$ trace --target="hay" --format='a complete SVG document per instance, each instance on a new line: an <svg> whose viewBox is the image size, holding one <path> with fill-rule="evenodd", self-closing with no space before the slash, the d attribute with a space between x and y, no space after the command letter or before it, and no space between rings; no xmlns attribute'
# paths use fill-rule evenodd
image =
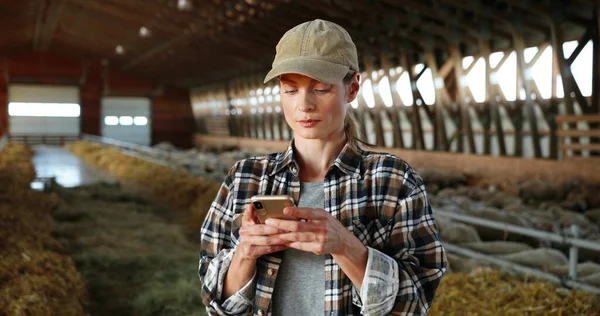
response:
<svg viewBox="0 0 600 316"><path fill-rule="evenodd" d="M187 240L180 224L167 222L162 216L171 211L158 208L121 188L117 185L96 184L88 186L68 189L58 187L55 191L61 196L68 196L70 203L64 202L53 213L55 220L53 228L55 234L64 240L66 250L74 259L89 285L90 304L88 308L92 314L107 315L205 315L200 294L200 283L197 276L197 267L199 244Z"/></svg>
<svg viewBox="0 0 600 316"><path fill-rule="evenodd" d="M33 153L28 147L18 144L8 144L0 154L0 220L0 301L0 315L85 315L82 303L86 300L85 285L70 258L64 255L63 245L52 238L48 218L49 213L58 203L58 196L32 191L29 187L30 183L35 177L35 170L31 161Z"/></svg>
<svg viewBox="0 0 600 316"><path fill-rule="evenodd" d="M126 155L115 149L94 143L82 141L66 145L66 148L90 164L106 170L120 180L126 183L130 183L140 187L151 196L175 209L189 211L190 216L186 223L191 229L198 230L201 226L219 187L219 184L208 179L192 175L186 172L155 163L139 158Z"/></svg>
<svg viewBox="0 0 600 316"><path fill-rule="evenodd" d="M460 273L449 273L443 278L429 315L596 315L600 307L600 299L594 294L577 291L567 291L549 283L531 279L518 279L503 271L495 270L484 270L479 273L466 274Z"/></svg>

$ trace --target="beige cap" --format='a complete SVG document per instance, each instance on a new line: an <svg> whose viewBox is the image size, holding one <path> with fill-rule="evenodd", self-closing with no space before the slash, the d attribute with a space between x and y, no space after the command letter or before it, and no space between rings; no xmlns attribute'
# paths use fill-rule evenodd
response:
<svg viewBox="0 0 600 316"><path fill-rule="evenodd" d="M283 74L290 73L302 74L325 83L333 84L342 80L350 70L359 71L356 47L347 31L340 26L332 22L317 19L296 26L285 33L276 46L276 53L271 70L264 79L264 83Z"/></svg>

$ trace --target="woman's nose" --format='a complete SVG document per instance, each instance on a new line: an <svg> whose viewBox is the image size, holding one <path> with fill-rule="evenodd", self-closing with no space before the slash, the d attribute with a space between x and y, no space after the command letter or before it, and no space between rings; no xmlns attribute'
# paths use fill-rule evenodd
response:
<svg viewBox="0 0 600 316"><path fill-rule="evenodd" d="M311 93L303 92L302 92L296 100L296 109L303 112L307 111L311 111L315 109L315 102L314 97Z"/></svg>

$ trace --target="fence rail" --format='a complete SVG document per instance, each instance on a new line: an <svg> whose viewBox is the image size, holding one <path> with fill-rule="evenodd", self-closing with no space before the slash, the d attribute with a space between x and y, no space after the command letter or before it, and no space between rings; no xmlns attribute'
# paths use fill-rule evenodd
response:
<svg viewBox="0 0 600 316"><path fill-rule="evenodd" d="M29 134L9 134L8 139L12 142L19 143L23 143L29 145L56 145L61 146L67 143L76 141L81 137L78 135L51 135Z"/></svg>
<svg viewBox="0 0 600 316"><path fill-rule="evenodd" d="M600 125L600 115L563 115L561 116L556 116L555 119L558 128L557 135L559 138L559 148L561 153L562 159L569 157L567 154L571 150L574 156L577 152L581 153L583 151L600 152L600 143L594 142L590 139L590 143L573 143L573 140L580 137L600 138L600 128L597 127ZM574 129L568 129L568 124L576 124L579 123L586 123L590 124L590 129L586 130ZM572 143L566 143L567 137Z"/></svg>
<svg viewBox="0 0 600 316"><path fill-rule="evenodd" d="M0 137L0 152L2 151L4 147L8 142L8 138L6 134Z"/></svg>
<svg viewBox="0 0 600 316"><path fill-rule="evenodd" d="M563 235L505 223L497 221L489 220L467 215L459 214L447 211L436 211L439 216L465 223L513 233L519 235L532 237L544 240L552 241L570 247L569 252L569 269L568 280L564 280L545 272L516 264L508 261L456 246L448 243L444 243L445 248L450 252L490 262L505 268L509 267L518 272L522 273L531 274L545 279L549 281L573 288L578 288L598 294L600 294L600 288L577 282L577 268L579 248L600 252L600 241L582 239L578 238L580 228L576 225L572 225L568 235Z"/></svg>

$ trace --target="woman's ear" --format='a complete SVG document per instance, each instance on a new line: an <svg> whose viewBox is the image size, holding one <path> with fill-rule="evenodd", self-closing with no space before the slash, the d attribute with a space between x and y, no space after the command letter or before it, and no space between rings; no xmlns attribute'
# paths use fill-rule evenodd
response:
<svg viewBox="0 0 600 316"><path fill-rule="evenodd" d="M354 101L357 95L360 88L360 72L359 74L358 72L354 74L352 79L348 87L347 102L348 103L350 103Z"/></svg>

